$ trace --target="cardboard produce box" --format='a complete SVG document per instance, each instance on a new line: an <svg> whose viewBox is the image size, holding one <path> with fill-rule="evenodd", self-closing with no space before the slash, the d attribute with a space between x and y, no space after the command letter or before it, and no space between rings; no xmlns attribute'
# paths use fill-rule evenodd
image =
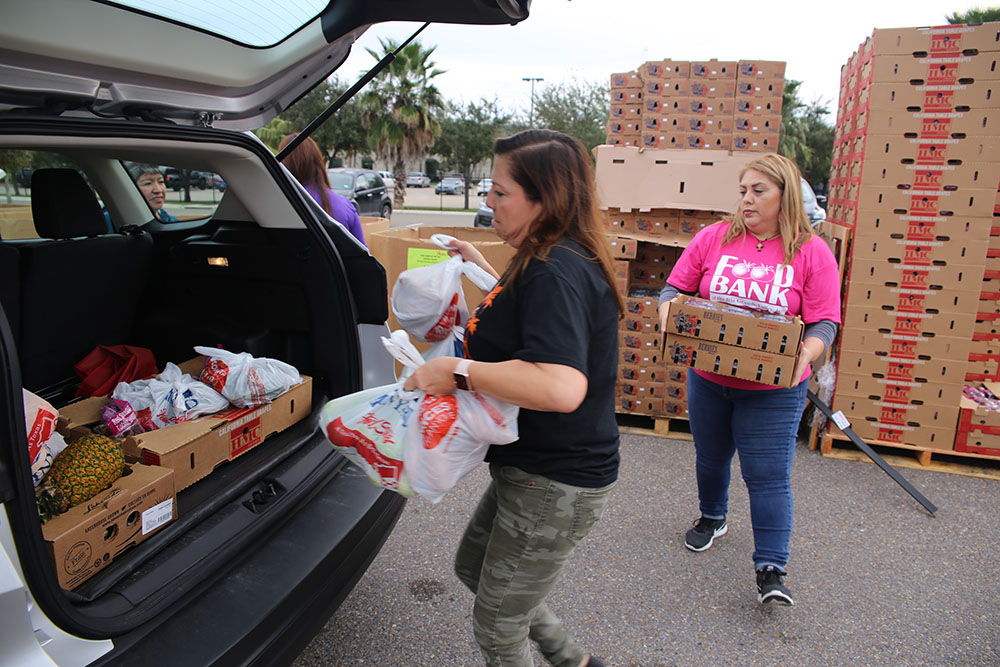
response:
<svg viewBox="0 0 1000 667"><path fill-rule="evenodd" d="M235 458L260 444L270 436L291 426L311 414L312 378L302 374L303 381L269 403L255 408L233 408L149 432L129 435L125 438L123 446L127 457L145 464L168 467L174 471L176 491L180 491L208 475L218 466ZM91 397L60 409L60 417L73 426L87 426L100 422L100 411L107 401L107 397ZM204 356L179 365L182 371L197 377L204 365Z"/></svg>
<svg viewBox="0 0 1000 667"><path fill-rule="evenodd" d="M168 468L137 463L126 464L124 474L105 491L41 525L47 549L52 557L60 586L71 590L99 572L127 549L141 542L177 517L175 497L174 472Z"/></svg>
<svg viewBox="0 0 1000 667"><path fill-rule="evenodd" d="M804 323L797 317L760 313L687 295L679 295L669 303L665 332L733 346L791 356L797 356Z"/></svg>
<svg viewBox="0 0 1000 667"><path fill-rule="evenodd" d="M732 211L739 201L736 192L740 168L757 156L748 153L732 154L727 150L656 149L602 145L594 148L598 197L602 209L647 210L661 208L689 209L713 211Z"/></svg>
<svg viewBox="0 0 1000 667"><path fill-rule="evenodd" d="M791 387L803 329L801 318L753 312L681 294L669 303L664 355L672 363L761 383L787 387Z"/></svg>

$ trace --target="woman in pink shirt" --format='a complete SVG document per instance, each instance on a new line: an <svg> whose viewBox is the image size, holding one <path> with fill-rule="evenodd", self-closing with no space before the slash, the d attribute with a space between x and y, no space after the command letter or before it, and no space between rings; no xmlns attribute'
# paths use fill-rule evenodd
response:
<svg viewBox="0 0 1000 667"><path fill-rule="evenodd" d="M806 327L795 371L796 385L788 389L693 369L688 372L688 412L696 450L696 472L701 516L686 534L685 546L694 551L705 551L728 530L726 519L732 455L739 453L741 472L749 494L755 549L753 554L759 602L794 603L785 581L793 517L790 475L798 429L804 407L811 365L833 343L841 313L839 269L827 243L814 234L803 205L799 171L793 161L776 154L767 154L747 164L740 173L738 208L730 221L720 221L700 231L682 253L661 292L659 311L662 330L666 328L667 302L680 293L761 311L801 316Z"/></svg>

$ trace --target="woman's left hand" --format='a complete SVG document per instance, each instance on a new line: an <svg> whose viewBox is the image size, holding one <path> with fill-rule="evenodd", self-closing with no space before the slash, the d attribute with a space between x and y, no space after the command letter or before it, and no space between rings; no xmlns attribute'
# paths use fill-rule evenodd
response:
<svg viewBox="0 0 1000 667"><path fill-rule="evenodd" d="M459 361L458 357L438 357L428 361L413 372L406 380L403 389L408 390L419 389L433 396L440 396L453 393L456 389L454 378L454 371Z"/></svg>
<svg viewBox="0 0 1000 667"><path fill-rule="evenodd" d="M794 378L795 376L795 385L799 384L813 361L821 356L825 349L825 343L819 337L808 337L802 343L796 364Z"/></svg>

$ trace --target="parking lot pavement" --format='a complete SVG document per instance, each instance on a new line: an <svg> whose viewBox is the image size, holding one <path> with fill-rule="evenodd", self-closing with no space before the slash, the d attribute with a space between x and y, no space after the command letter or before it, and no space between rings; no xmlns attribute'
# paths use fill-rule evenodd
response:
<svg viewBox="0 0 1000 667"><path fill-rule="evenodd" d="M548 602L579 641L612 666L631 667L687 665L1000 665L1000 511L1000 481L924 470L901 470L903 476L941 509L933 518L874 464L826 458L799 442L793 472L796 511L788 585L797 599L794 607L765 607L756 603L747 495L735 462L728 533L706 552L694 553L683 547L683 535L697 514L693 445L687 441L623 434L621 478L603 519L575 554ZM471 630L472 595L462 587L451 570L454 548L488 478L482 465L435 506L419 498L410 500L393 534L364 577L333 618L295 662L295 667L370 665L461 666L482 664Z"/></svg>

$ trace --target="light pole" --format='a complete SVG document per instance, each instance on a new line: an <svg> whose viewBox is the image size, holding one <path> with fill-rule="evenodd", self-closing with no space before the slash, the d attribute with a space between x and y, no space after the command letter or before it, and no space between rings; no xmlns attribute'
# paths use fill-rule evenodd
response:
<svg viewBox="0 0 1000 667"><path fill-rule="evenodd" d="M523 77L522 81L526 81L531 83L531 91L529 119L529 127L533 127L533 116L534 94L534 90L535 82L539 82L545 80L540 77Z"/></svg>

